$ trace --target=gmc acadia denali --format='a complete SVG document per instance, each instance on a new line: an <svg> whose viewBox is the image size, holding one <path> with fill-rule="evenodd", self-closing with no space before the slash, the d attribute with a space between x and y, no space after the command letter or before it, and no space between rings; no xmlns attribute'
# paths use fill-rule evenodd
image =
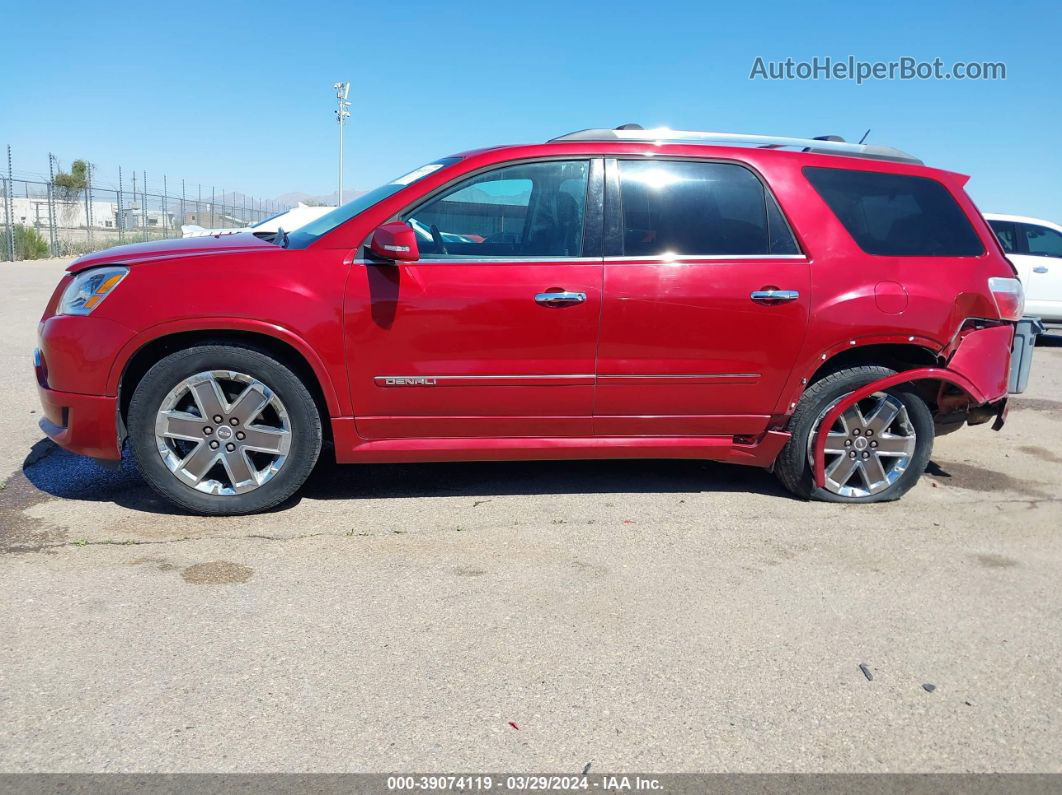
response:
<svg viewBox="0 0 1062 795"><path fill-rule="evenodd" d="M928 462L935 435L1005 417L1014 322L1022 316L1023 289L997 240L963 189L967 177L935 169L896 149L837 141L625 127L571 133L542 144L488 148L442 158L380 187L292 232L248 233L128 245L80 257L58 285L40 323L36 371L45 416L40 426L58 445L98 459L118 461L126 442L145 481L183 509L208 515L262 512L294 495L311 471L326 441L339 463L594 458L709 458L771 469L796 496L838 502L874 502L898 498L916 482Z"/></svg>

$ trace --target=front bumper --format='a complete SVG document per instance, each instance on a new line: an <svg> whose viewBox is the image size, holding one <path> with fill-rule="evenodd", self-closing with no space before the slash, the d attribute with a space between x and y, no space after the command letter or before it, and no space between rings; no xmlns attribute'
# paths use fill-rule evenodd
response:
<svg viewBox="0 0 1062 795"><path fill-rule="evenodd" d="M65 449L97 459L116 461L122 459L117 427L117 398L57 391L38 385L38 391L44 415L39 422L40 429L54 442Z"/></svg>
<svg viewBox="0 0 1062 795"><path fill-rule="evenodd" d="M118 461L121 457L121 424L118 417L118 399L116 395L107 395L109 375L117 353L134 333L117 322L96 316L80 317L52 315L43 320L39 327L39 347L34 353L34 369L44 416L39 423L41 430L55 443L73 452L106 461Z"/></svg>

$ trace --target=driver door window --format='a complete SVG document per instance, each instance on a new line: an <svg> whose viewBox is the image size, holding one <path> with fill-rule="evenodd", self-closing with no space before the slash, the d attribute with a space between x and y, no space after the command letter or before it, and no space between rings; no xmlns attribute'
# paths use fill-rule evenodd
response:
<svg viewBox="0 0 1062 795"><path fill-rule="evenodd" d="M582 257L587 188L590 166L588 161L548 161L510 166L483 173L462 182L407 214L404 219L415 230L422 258L468 259L473 258Z"/></svg>
<svg viewBox="0 0 1062 795"><path fill-rule="evenodd" d="M1047 227L1028 224L1017 224L1024 232L1027 244L1027 253L1034 256L1062 258L1062 234Z"/></svg>

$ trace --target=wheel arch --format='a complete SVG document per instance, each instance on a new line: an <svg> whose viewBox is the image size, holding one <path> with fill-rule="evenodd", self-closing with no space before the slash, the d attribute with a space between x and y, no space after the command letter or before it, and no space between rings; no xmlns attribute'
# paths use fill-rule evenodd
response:
<svg viewBox="0 0 1062 795"><path fill-rule="evenodd" d="M874 393L900 384L909 383L915 386L925 383L932 384L938 389L945 385L963 394L973 404L984 404L987 399L975 383L962 374L939 367L925 367L899 372L872 382L850 393L835 404L825 415L814 437L813 468L813 476L816 487L822 488L825 484L824 453L826 440L829 430L840 415L850 406Z"/></svg>
<svg viewBox="0 0 1062 795"><path fill-rule="evenodd" d="M800 394L814 383L836 372L860 366L881 366L900 372L940 366L943 362L927 340L910 341L905 337L903 342L872 340L839 346L819 355L810 373L806 371L800 383ZM928 380L922 380L917 388L927 403L933 408L941 385L939 381L932 383ZM794 405L799 398L799 394L791 400Z"/></svg>
<svg viewBox="0 0 1062 795"><path fill-rule="evenodd" d="M809 385L832 373L853 367L875 365L885 366L898 372L937 365L940 361L936 353L928 347L912 343L875 342L866 344L845 347L835 351L831 354L823 354L819 364L806 381Z"/></svg>
<svg viewBox="0 0 1062 795"><path fill-rule="evenodd" d="M138 383L152 366L170 353L196 345L209 344L237 344L255 349L280 361L289 367L302 379L317 405L326 433L331 424L328 419L341 414L338 397L325 367L310 347L289 333L270 333L259 328L242 328L194 327L190 328L171 328L138 340L127 346L129 350L112 372L113 389L118 398L118 418L121 424L120 434L124 437L129 405Z"/></svg>

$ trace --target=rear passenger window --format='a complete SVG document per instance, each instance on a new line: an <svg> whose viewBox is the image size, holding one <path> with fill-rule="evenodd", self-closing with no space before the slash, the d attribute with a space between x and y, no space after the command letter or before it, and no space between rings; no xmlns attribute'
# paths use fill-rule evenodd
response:
<svg viewBox="0 0 1062 795"><path fill-rule="evenodd" d="M1017 253L1016 231L1014 223L993 220L989 220L989 224L999 241L1002 247L1006 253Z"/></svg>
<svg viewBox="0 0 1062 795"><path fill-rule="evenodd" d="M976 256L984 253L983 246L962 209L943 185L930 178L883 173L812 167L805 167L804 174L862 249L868 254L886 256Z"/></svg>
<svg viewBox="0 0 1062 795"><path fill-rule="evenodd" d="M756 176L742 166L704 162L621 160L619 164L621 187L623 254L627 256L652 256L666 254L701 255L758 255L799 253L792 235L773 199Z"/></svg>

